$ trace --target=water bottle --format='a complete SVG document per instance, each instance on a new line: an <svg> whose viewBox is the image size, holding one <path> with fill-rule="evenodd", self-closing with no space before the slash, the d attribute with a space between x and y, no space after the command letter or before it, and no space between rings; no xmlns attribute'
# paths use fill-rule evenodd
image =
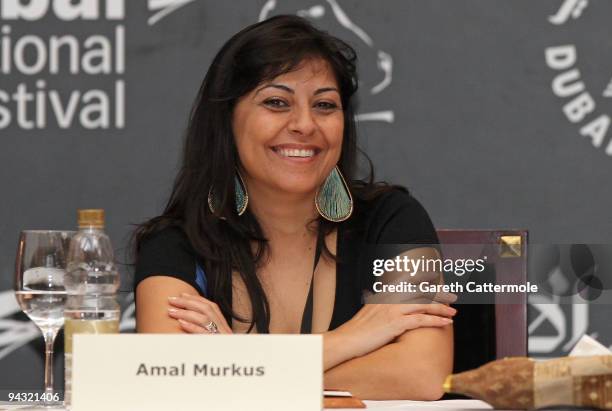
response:
<svg viewBox="0 0 612 411"><path fill-rule="evenodd" d="M119 324L120 312L117 300L117 293L119 286L119 275L114 262L114 254L110 239L104 232L104 210L97 209L78 210L78 226L79 230L71 240L67 260L67 267L64 281L67 297L64 313L65 321L64 329L65 341L65 403L68 407L71 402L72 343L74 334L79 333L98 334L119 332Z"/></svg>

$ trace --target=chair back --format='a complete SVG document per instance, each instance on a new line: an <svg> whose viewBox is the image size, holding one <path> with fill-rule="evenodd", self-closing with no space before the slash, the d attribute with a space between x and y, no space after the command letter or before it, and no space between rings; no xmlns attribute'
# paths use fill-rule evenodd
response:
<svg viewBox="0 0 612 411"><path fill-rule="evenodd" d="M458 310L454 324L455 360L454 372L459 372L478 367L489 361L511 356L527 356L527 294L509 296L503 293L497 293L487 304L457 304L453 306ZM442 229L437 231L444 258L456 259L463 258L476 259L486 257L487 269L480 278L498 284L525 284L527 280L527 244L528 234L526 230L470 230Z"/></svg>

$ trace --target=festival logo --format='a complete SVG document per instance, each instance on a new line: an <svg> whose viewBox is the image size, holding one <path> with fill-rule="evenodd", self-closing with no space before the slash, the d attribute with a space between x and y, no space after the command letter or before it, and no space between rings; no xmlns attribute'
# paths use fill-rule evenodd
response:
<svg viewBox="0 0 612 411"><path fill-rule="evenodd" d="M583 72L580 67L582 62L579 48L574 42L566 38L568 31L564 30L565 26L582 23L585 31L589 31L588 15L597 12L594 7L588 8L589 4L587 0L564 0L558 10L554 14L547 16L547 21L559 36L559 43L546 48L544 54L546 65L555 73L551 85L554 95L560 98L562 102L562 110L569 123L576 127L581 138L590 140L592 146L609 156L612 156L612 141L609 134L610 124L610 116L605 112L611 108L603 99L612 97L612 81L605 79L603 84L597 78L590 78L588 84L583 78ZM600 66L610 68L610 62ZM586 61L593 56L586 56ZM601 83L600 89L595 88Z"/></svg>
<svg viewBox="0 0 612 411"><path fill-rule="evenodd" d="M592 329L606 329L607 325L591 318L593 308L608 309L610 301L610 291L612 287L612 246L599 244L567 244L563 245L532 245L529 249L528 271L530 280L540 284L543 292L529 295L528 299L530 314L528 329L529 339L529 354L541 357L567 355L583 334L587 334L597 339L598 335Z"/></svg>
<svg viewBox="0 0 612 411"><path fill-rule="evenodd" d="M195 0L148 0L147 4L149 11L153 13L148 19L148 24L152 26L172 13Z"/></svg>
<svg viewBox="0 0 612 411"><path fill-rule="evenodd" d="M0 359L6 357L13 351L17 349L40 336L40 332L36 325L30 321L24 321L12 318L21 311L18 306L15 297L14 291L10 290L0 291Z"/></svg>
<svg viewBox="0 0 612 411"><path fill-rule="evenodd" d="M54 127L61 129L123 129L125 125L125 56L126 34L124 21L126 17L126 0L83 0L79 1L63 0L0 0L0 100L0 129L15 128L23 130L43 130ZM41 335L39 329L21 313L12 290L2 290L0 294L0 360ZM40 21L61 22L62 32L49 35L40 29ZM124 310L122 326L126 330L134 327L133 304ZM54 82L57 77L69 78L73 88L55 87ZM82 20L93 24L90 32L83 30ZM79 84L87 84L87 89L80 89ZM95 82L100 79L99 88Z"/></svg>
<svg viewBox="0 0 612 411"><path fill-rule="evenodd" d="M38 327L31 321L24 319L25 315L21 313L21 310L15 298L15 294L13 290L0 291L0 361L14 351L34 340L41 337L41 333ZM135 306L133 296L131 293L127 295L122 303L120 326L121 332L133 332L135 329Z"/></svg>
<svg viewBox="0 0 612 411"><path fill-rule="evenodd" d="M125 82L122 77L125 71L125 0L92 0L75 2L68 0L31 0L27 2L16 0L1 0L0 5L0 76L4 79L0 88L0 130L12 127L25 130L41 130L56 126L63 130L79 126L85 129L121 129L125 127ZM61 20L63 33L50 35L44 34L38 21ZM78 25L80 31L70 30L77 21L95 22L103 20L108 24L92 26L96 32L82 33L83 25ZM53 81L58 75L71 77L71 81L76 87L69 90L54 87ZM92 78L100 78L100 88L77 89L79 82L95 84ZM114 79L110 87L107 78ZM12 24L18 22L18 29Z"/></svg>

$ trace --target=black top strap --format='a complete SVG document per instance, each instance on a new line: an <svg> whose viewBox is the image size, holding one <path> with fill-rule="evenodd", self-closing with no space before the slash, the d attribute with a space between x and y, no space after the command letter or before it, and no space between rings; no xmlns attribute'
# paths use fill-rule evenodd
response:
<svg viewBox="0 0 612 411"><path fill-rule="evenodd" d="M302 319L300 334L310 334L312 331L313 303L314 283L314 277L315 271L319 261L322 250L323 242L323 233L321 229L318 229L312 276L309 292L306 303Z"/></svg>

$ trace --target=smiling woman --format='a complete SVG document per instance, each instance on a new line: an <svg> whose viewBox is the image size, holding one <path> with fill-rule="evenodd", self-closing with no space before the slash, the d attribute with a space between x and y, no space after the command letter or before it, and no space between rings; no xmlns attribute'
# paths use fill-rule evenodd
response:
<svg viewBox="0 0 612 411"><path fill-rule="evenodd" d="M245 171L246 186L253 192L268 188L280 194L294 193L308 196L323 181L338 162L342 146L344 119L341 100L332 69L325 60L314 57L303 61L290 72L277 76L272 83L259 87L239 99L234 110L233 129L241 166ZM254 196L253 202L261 200L263 196ZM259 205L253 204L256 210Z"/></svg>
<svg viewBox="0 0 612 411"><path fill-rule="evenodd" d="M432 223L420 203L403 188L373 181L373 171L367 180L356 179L357 148L353 106L357 83L355 52L349 45L295 16L277 16L248 27L233 36L216 55L204 79L192 111L184 147L183 162L164 213L141 225L135 233L137 324L138 332L235 333L318 333L323 335L325 387L348 390L364 399L438 399L442 394L442 382L452 367L452 318L456 311L444 304L363 304L364 295L371 291L376 277L365 275L360 262L368 243L413 244L434 255L437 238Z"/></svg>

